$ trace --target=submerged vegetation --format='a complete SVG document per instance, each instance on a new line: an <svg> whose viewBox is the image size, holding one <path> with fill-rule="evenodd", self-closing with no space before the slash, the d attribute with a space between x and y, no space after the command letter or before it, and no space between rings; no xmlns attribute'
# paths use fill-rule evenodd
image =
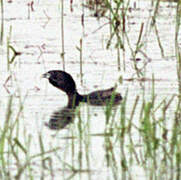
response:
<svg viewBox="0 0 181 180"><path fill-rule="evenodd" d="M86 104L82 104L71 111L65 108L51 112L52 116L48 117L49 109L43 109L39 102L32 111L29 103L36 102L38 91L38 87L34 99L31 87L24 95L17 79L15 70L18 59L17 55L32 54L37 52L30 52L19 53L14 49L19 49L17 41L12 42L12 30L17 27L10 25L10 31L5 33L4 27L8 24L4 16L5 7L10 4L1 2L1 45L4 39L7 54L2 56L7 68L8 78L6 78L4 85L7 95L0 100L1 109L1 119L0 128L1 132L0 145L0 179L60 179L97 179L101 177L108 177L105 179L130 179L132 180L142 178L154 180L159 179L181 179L181 63L180 34L181 6L181 2L166 2L175 11L174 22L170 26L175 26L174 39L174 43L170 46L174 47L173 62L170 66L176 66L175 69L177 77L176 87L172 93L171 87L168 94L162 95L157 87L158 81L156 74L152 73L151 77L147 76L149 69L148 65L154 62L154 58L147 54L147 48L150 36L155 36L159 54L163 60L159 63L164 63L167 59L166 47L161 30L159 24L160 18L167 22L167 18L160 17L161 6L162 0L151 1L150 6L145 10L150 15L138 23L134 30L130 30L131 28L130 24L135 24L131 19L132 11L142 13L136 2L130 6L131 1L105 0L95 0L81 1L82 12L81 21L82 31L84 31L84 21L86 21L87 13L93 12L94 21L100 21L104 19L104 25L99 28L95 33L104 27L109 29L109 33L106 37L106 46L105 51L112 51L116 49L117 56L116 57L117 71L127 73L130 69L127 64L130 59L126 59L126 51L130 52L131 60L129 65L133 70L132 77L128 79L120 77L120 81L136 84L140 87L138 92L135 87L131 90L128 85L122 93L123 99L121 104L115 107L110 103L97 109ZM63 70L67 68L66 53L66 40L65 35L66 25L64 17L66 11L65 4L69 3L71 7L71 13L74 13L74 4L78 2L71 1L69 2L61 1L60 11L61 17L61 52L59 52L62 61L61 63ZM80 47L76 47L80 54L80 61L79 63L81 84L83 84L85 63L84 54L84 41L85 35L80 38ZM65 129L59 131L54 129L64 128L66 124L58 124L59 128L56 128L57 118L63 121L66 119L71 122ZM45 56L42 62L35 62L36 66L42 66L45 70L45 62L47 57ZM48 127L52 126L51 130L42 123L44 119L54 120L49 122ZM44 45L38 49L46 51L48 46ZM19 62L18 71L21 71L22 62ZM16 90L11 92L8 88L15 87ZM42 95L38 101L45 102ZM37 44L31 47L40 47ZM75 64L70 64L73 69ZM14 54L10 57L10 51ZM140 4L146 1L139 1ZM55 96L55 100L59 99ZM103 112L101 115L99 111Z"/></svg>

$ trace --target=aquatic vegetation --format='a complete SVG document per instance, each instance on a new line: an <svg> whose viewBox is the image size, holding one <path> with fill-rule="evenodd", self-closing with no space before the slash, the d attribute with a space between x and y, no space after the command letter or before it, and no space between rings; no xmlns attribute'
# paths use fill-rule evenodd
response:
<svg viewBox="0 0 181 180"><path fill-rule="evenodd" d="M180 2L144 1L139 2L110 0L66 1L39 1L32 1L28 3L17 1L23 7L14 13L13 8L17 7L16 1L1 1L1 47L0 51L2 64L0 72L2 83L0 105L1 120L0 125L1 136L0 141L0 179L64 179L98 179L102 178L113 179L138 179L142 178L149 179L180 179L181 173L181 94L181 54L179 41L180 37ZM69 96L69 102L67 96L38 78L42 73L55 68L61 70L59 81L49 79L53 85L66 92ZM94 91L94 89L102 89L101 86L112 88L101 91ZM70 75L65 73L65 69L73 75L76 84ZM121 83L121 87L113 87L113 83ZM47 14L51 17L48 24L44 26L47 20ZM61 78L62 73L70 78ZM31 8L31 15L26 7ZM43 76L48 77L50 71ZM115 99L119 100L115 107ZM100 106L92 106L93 103ZM91 11L94 17L90 16ZM75 91L77 86L79 91Z"/></svg>

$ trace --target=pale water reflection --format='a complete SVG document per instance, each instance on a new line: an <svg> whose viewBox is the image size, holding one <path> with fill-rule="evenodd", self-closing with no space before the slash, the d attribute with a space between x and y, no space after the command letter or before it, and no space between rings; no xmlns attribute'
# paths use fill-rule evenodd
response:
<svg viewBox="0 0 181 180"><path fill-rule="evenodd" d="M64 28L65 70L72 74L77 83L77 88L81 94L85 94L95 90L109 88L118 83L117 91L121 93L125 100L128 91L126 110L122 109L123 105L119 105L110 112L106 106L98 107L82 104L74 111L65 108L67 101L66 94L49 85L46 81L41 79L41 75L49 70L63 69L61 54L62 45L61 36L61 1L38 0L40 1L20 1L4 2L4 43L0 48L1 63L0 70L1 81L0 86L0 112L1 120L0 125L2 131L7 126L13 137L13 144L10 143L9 134L4 149L5 153L16 147L22 159L18 161L15 157L11 157L12 161L7 163L7 168L15 171L11 174L18 176L18 167L26 167L21 175L22 179L39 178L50 179L101 179L148 179L152 172L149 162L144 163L144 155L145 147L139 131L142 102L144 98L151 101L153 83L152 79L154 76L155 99L156 105L167 103L173 95L178 96L178 87L175 52L175 29L176 3L160 2L157 20L157 28L161 44L164 51L164 57L161 51L155 31L150 25L154 9L150 1L130 1L129 10L126 17L126 29L130 45L125 40L125 52L120 51L120 57L125 60L125 71L123 71L123 64L121 60L121 72L117 67L117 52L114 41L109 50L105 47L110 35L109 19L103 18L97 20L87 8L82 10L81 2L73 1L73 11L71 11L70 1L64 1ZM141 81L136 75L132 54L130 46L135 49L142 23L144 23L143 38L143 45L142 49L147 56L141 53L137 55L140 60L136 62L137 66L144 69L142 72L145 79ZM22 54L16 58L7 71L7 39L9 39L9 44ZM61 119L66 117L71 123L64 128L64 124L59 125L60 131L52 131L46 125L53 127L57 116ZM168 130L171 130L176 102L175 98L169 107L167 120L166 122ZM131 134L126 136L123 132L129 125L135 101L139 94L139 99L132 122ZM82 58L83 83L81 85L80 68L80 39L83 39ZM155 108L155 122L159 121L163 112ZM176 171L168 162L168 172L163 172L168 175ZM81 24L81 16L84 11L84 28ZM160 175L162 169L157 168L154 175ZM157 160L161 163L164 158L160 155ZM0 169L6 169L2 163ZM5 178L5 174L0 172L1 176ZM127 121L123 123L123 116ZM129 142L133 142L135 147ZM12 51L9 56L12 57Z"/></svg>

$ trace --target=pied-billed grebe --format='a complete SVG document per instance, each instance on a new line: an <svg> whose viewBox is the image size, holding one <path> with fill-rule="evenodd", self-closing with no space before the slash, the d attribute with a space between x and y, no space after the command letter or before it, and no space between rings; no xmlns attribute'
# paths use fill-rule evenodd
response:
<svg viewBox="0 0 181 180"><path fill-rule="evenodd" d="M106 90L103 90L95 91L89 94L85 95L81 95L77 92L76 87L75 81L73 79L71 75L63 71L57 70L51 70L53 71L48 71L48 72L42 75L42 77L47 78L52 85L61 90L65 92L68 96L68 108L76 106L81 102L86 102L92 105L105 105L110 102L114 105L119 104L122 99L122 98L121 94L117 93L115 93L115 89L114 87Z"/></svg>

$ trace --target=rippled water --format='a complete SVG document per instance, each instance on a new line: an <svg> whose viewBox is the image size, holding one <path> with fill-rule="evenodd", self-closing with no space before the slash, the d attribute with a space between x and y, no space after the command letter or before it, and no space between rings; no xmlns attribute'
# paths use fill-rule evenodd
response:
<svg viewBox="0 0 181 180"><path fill-rule="evenodd" d="M38 135L41 134L46 151L54 147L60 148L58 152L47 155L52 161L53 174L50 175L50 169L44 172L53 179L65 179L72 175L72 171L69 170L69 165L85 170L75 175L74 179L103 179L115 179L114 174L114 169L107 167L104 132L106 122L105 107L95 107L82 104L73 123L60 131L51 131L45 124L49 119L53 112L64 107L67 102L67 98L65 94L52 86L45 79L41 79L41 74L49 70L56 69L63 69L61 54L62 45L61 40L61 5L59 1L40 1L20 1L4 2L4 43L0 48L1 64L0 69L1 83L0 94L1 98L0 103L1 126L4 127L4 119L9 97L13 94L13 101L14 119L18 111L20 103L25 98L22 111L19 117L20 131L19 138L23 141L24 137L31 136L31 145L30 153L35 154L40 152ZM129 118L135 99L137 95L142 95L142 87L137 79L131 53L127 43L125 43L125 61L126 69L124 72L121 64L121 71L118 71L117 62L117 51L113 44L109 50L106 49L106 43L109 38L109 25L103 25L108 23L107 19L101 19L97 20L88 9L84 9L85 16L84 27L81 26L82 5L78 2L73 2L73 12L71 10L69 1L64 1L64 37L65 59L65 70L73 76L77 84L78 91L82 93L87 93L97 89L109 88L117 83L119 86L117 91L125 95L127 89L129 90L127 112ZM143 49L148 58L144 57L141 53L137 55L141 60L137 62L138 66L143 66L148 61L145 70L145 76L146 98L151 97L152 77L154 73L155 85L155 89L157 96L160 101L165 98L177 93L177 80L174 37L175 39L175 21L176 3L160 3L160 6L157 19L157 27L161 43L164 50L164 58L161 54L154 28L148 28L154 9L149 1L131 1L127 18L126 30L128 35L131 46L135 47L140 31L141 23L144 23L143 37L144 43ZM10 45L14 47L22 55L16 57L9 70L7 70L7 38L9 38ZM146 179L147 176L141 167L136 165L129 168L129 176L134 176L132 179ZM80 45L80 39L83 39L83 62L82 66L83 72L83 84L81 84L80 69L80 53L77 49ZM33 168L33 173L38 180L42 171L39 168ZM82 139L78 125L80 120L84 131ZM117 110L115 119L119 119L121 105L116 107ZM117 177L124 179L129 177L122 172ZM118 154L116 158L118 160L122 156L117 146L116 150ZM35 160L35 166L40 167L40 162ZM123 84L119 83L119 77L123 77ZM135 125L138 120L135 117ZM136 134L134 140L138 139ZM11 169L16 165L12 164ZM12 51L9 56L12 57ZM121 51L121 60L123 56Z"/></svg>

